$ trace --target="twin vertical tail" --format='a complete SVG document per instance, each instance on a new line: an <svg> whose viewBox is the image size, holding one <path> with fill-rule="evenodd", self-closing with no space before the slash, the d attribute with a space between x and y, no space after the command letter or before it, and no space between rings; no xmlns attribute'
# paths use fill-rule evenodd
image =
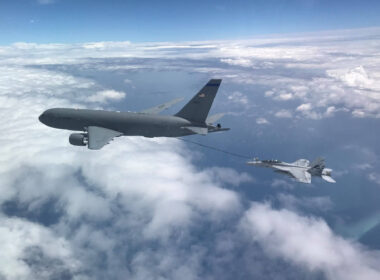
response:
<svg viewBox="0 0 380 280"><path fill-rule="evenodd" d="M313 161L310 165L310 169L308 171L313 174L318 175L322 174L322 172L325 167L325 160L322 158L317 158L317 159Z"/></svg>
<svg viewBox="0 0 380 280"><path fill-rule="evenodd" d="M307 171L313 175L321 176L324 180L331 183L335 183L336 182L331 176L332 169L326 168L325 167L325 162L323 158L319 158L312 162L311 166L310 164L310 169Z"/></svg>
<svg viewBox="0 0 380 280"><path fill-rule="evenodd" d="M183 118L196 123L205 124L206 120L214 99L221 83L222 79L211 79L179 112L174 115Z"/></svg>

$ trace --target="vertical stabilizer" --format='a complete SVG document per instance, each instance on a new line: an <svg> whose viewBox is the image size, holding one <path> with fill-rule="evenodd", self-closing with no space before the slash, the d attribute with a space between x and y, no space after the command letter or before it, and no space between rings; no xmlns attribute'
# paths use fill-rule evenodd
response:
<svg viewBox="0 0 380 280"><path fill-rule="evenodd" d="M312 168L320 169L322 171L325 167L325 162L324 158L318 157L320 158L318 158L311 163L310 166Z"/></svg>
<svg viewBox="0 0 380 280"><path fill-rule="evenodd" d="M315 176L320 176L325 167L325 162L323 158L317 158L317 159L313 161L310 165L310 169L309 167L308 172Z"/></svg>
<svg viewBox="0 0 380 280"><path fill-rule="evenodd" d="M211 79L183 108L174 116L177 116L194 122L201 123L205 123L207 117L214 99L222 80L220 79Z"/></svg>

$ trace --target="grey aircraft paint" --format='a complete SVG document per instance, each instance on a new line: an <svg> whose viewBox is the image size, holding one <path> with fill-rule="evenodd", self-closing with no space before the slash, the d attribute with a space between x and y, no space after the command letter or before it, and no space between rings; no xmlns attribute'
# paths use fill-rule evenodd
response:
<svg viewBox="0 0 380 280"><path fill-rule="evenodd" d="M207 117L212 104L221 83L221 79L211 79L176 115L172 116L158 115L157 113L167 108L178 101L175 100L158 106L142 112L125 112L81 109L59 108L48 109L44 113L40 115L39 120L46 125L55 128L83 132L72 134L69 139L71 144L81 146L87 145L89 149L100 149L115 137L122 136L168 137L178 137L195 134L200 134L204 135L210 132L224 131L229 129L211 123L207 121ZM208 119L215 121L223 115L219 114Z"/></svg>
<svg viewBox="0 0 380 280"><path fill-rule="evenodd" d="M278 160L260 160L256 157L254 160L246 162L248 165L252 165L256 166L273 168L275 172L287 175L293 178L297 181L303 183L311 183L311 176L315 176L323 178L326 182L335 183L335 180L331 176L332 169L325 168L325 162L323 158L319 158L314 161L310 164L309 160L304 159L300 159L292 163L283 162Z"/></svg>

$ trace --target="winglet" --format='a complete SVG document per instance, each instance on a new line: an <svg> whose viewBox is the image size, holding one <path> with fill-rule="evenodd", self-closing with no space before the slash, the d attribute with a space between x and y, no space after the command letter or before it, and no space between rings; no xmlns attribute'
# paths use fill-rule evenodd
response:
<svg viewBox="0 0 380 280"><path fill-rule="evenodd" d="M173 100L156 106L145 110L141 111L141 113L152 114L158 114L163 111L169 108L175 104L183 100L183 98L178 98Z"/></svg>

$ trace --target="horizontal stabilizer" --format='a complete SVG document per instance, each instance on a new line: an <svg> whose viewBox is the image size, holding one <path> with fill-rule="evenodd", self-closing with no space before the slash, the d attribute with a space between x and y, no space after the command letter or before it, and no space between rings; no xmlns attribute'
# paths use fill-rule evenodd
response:
<svg viewBox="0 0 380 280"><path fill-rule="evenodd" d="M208 132L208 128L200 127L192 127L188 126L190 127L184 127L184 129L190 130L192 132L196 134L205 135L207 135Z"/></svg>
<svg viewBox="0 0 380 280"><path fill-rule="evenodd" d="M141 113L152 114L158 114L163 111L169 108L175 104L183 100L183 98L178 98L171 101L167 102L163 104L158 105L154 107L141 111Z"/></svg>
<svg viewBox="0 0 380 280"><path fill-rule="evenodd" d="M226 114L224 113L217 113L219 114L215 114L211 116L207 117L206 122L208 124L212 124L216 122Z"/></svg>
<svg viewBox="0 0 380 280"><path fill-rule="evenodd" d="M208 133L216 132L227 131L231 129L229 128L223 128L213 127L209 127L208 129Z"/></svg>
<svg viewBox="0 0 380 280"><path fill-rule="evenodd" d="M321 175L322 178L326 181L332 183L336 183L336 181L331 177L327 175Z"/></svg>

